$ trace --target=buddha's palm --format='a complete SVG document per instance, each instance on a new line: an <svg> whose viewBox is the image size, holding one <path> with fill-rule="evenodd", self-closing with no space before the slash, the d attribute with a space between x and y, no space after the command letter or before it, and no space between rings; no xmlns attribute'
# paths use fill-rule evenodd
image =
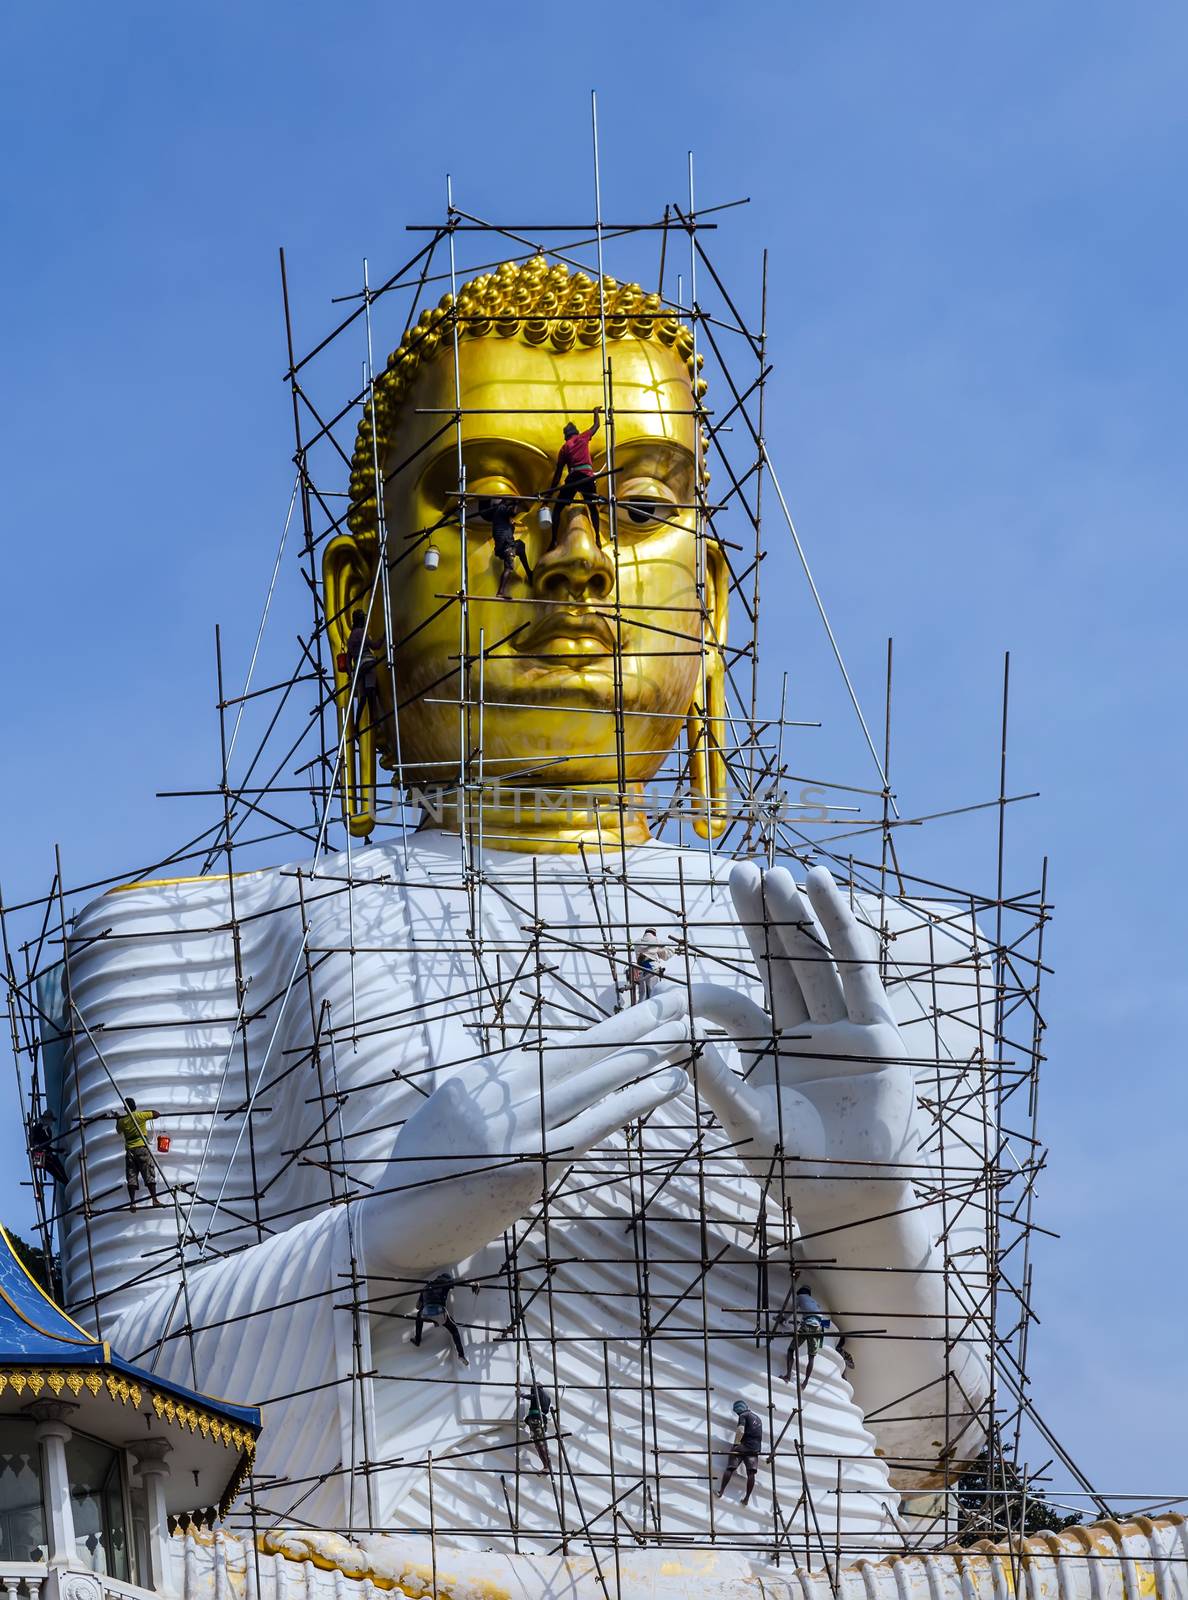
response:
<svg viewBox="0 0 1188 1600"><path fill-rule="evenodd" d="M740 1049L744 1076L731 1072L711 1042L705 1044L697 1078L701 1090L754 1174L771 1184L771 1194L787 1193L804 1234L887 1212L894 1182L911 1182L917 1158L915 1079L878 973L877 946L870 930L861 925L826 869L808 873L806 904L788 871L742 863L731 876L731 892L764 988L767 1012L737 994L712 986L696 986L692 1000L699 1019L721 1025Z"/></svg>
<svg viewBox="0 0 1188 1600"><path fill-rule="evenodd" d="M390 1163L375 1191L360 1203L369 1269L425 1269L459 1263L490 1242L540 1201L543 1192L596 1145L681 1092L687 1085L686 1074L670 1060L690 1056L685 992L677 989L606 1019L572 1041L492 1054L458 1070L429 1095L401 1129Z"/></svg>

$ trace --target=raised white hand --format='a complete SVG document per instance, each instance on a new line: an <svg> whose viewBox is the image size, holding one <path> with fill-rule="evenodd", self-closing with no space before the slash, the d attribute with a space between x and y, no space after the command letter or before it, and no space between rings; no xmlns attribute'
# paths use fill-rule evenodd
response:
<svg viewBox="0 0 1188 1600"><path fill-rule="evenodd" d="M917 1156L914 1078L879 975L877 946L871 930L861 924L826 869L816 867L807 875L807 903L785 868L762 872L753 863L740 863L731 876L731 892L764 988L767 1011L714 986L695 986L693 1000L698 1017L723 1026L741 1050L745 1079L730 1071L711 1043L705 1049L698 1076L700 1089L753 1171L767 1173L778 1150L785 1156L784 1177L799 1184L796 1209L803 1222L829 1215L836 1224L876 1203L890 1176L907 1176Z"/></svg>
<svg viewBox="0 0 1188 1600"><path fill-rule="evenodd" d="M928 1176L920 1164L915 1075L878 973L878 950L873 931L860 922L826 869L809 871L806 902L787 871L744 864L732 873L731 890L765 992L766 1008L718 986L693 986L692 999L700 1036L716 1023L740 1049L742 1076L732 1070L708 1034L695 1064L697 1086L754 1174L777 1200L787 1200L799 1228L798 1254L815 1262L811 1283L842 1330L871 1336L856 1347L853 1389L883 1453L899 1469L903 1485L924 1481L943 1456L976 1456L983 1436L977 1410L989 1389L985 1351L968 1311L949 1284L944 1251L915 1187Z"/></svg>
<svg viewBox="0 0 1188 1600"><path fill-rule="evenodd" d="M687 995L677 988L614 1015L563 1045L498 1052L460 1069L433 1092L405 1123L376 1192L360 1202L369 1271L382 1270L384 1265L424 1269L460 1262L497 1237L530 1208L567 1167L618 1130L679 1094L687 1085L686 1073L669 1062L690 1056Z"/></svg>

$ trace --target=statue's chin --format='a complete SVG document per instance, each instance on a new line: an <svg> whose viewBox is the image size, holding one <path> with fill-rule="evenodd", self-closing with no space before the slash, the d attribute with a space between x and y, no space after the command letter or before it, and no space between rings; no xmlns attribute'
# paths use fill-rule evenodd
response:
<svg viewBox="0 0 1188 1600"><path fill-rule="evenodd" d="M604 653L575 653L557 658L526 657L521 661L519 675L507 698L516 702L537 701L542 707L574 695L612 714L614 709L614 661Z"/></svg>
<svg viewBox="0 0 1188 1600"><path fill-rule="evenodd" d="M503 662L492 662L484 676L481 711L470 712L469 738L483 741L483 781L538 786L617 783L620 757L613 658L580 656L565 660L524 657L516 660L514 676L503 670ZM672 685L661 686L641 671L625 671L619 685L627 737L625 776L631 782L646 780L657 771L679 736L688 700L674 710ZM459 729L454 686L427 689L425 706L410 705L401 712L402 755L419 782L456 783L459 764ZM443 704L428 703L439 695ZM626 668L640 665L628 659Z"/></svg>

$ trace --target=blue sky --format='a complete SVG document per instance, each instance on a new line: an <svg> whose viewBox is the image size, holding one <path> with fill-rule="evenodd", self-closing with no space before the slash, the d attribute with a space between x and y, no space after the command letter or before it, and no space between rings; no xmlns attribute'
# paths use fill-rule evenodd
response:
<svg viewBox="0 0 1188 1600"><path fill-rule="evenodd" d="M465 210L526 220L584 216L590 204L588 90L599 90L605 209L618 217L650 216L684 194L686 149L695 149L699 204L750 195L714 241L715 260L753 310L760 247L771 250L768 440L862 697L879 714L886 636L896 639L894 778L905 815L986 799L995 793L1001 652L1012 651L1011 789L1043 792L1009 817L1010 882L1032 885L1047 851L1054 900L1041 1125L1053 1148L1039 1216L1064 1237L1038 1249L1032 1393L1073 1456L1108 1490L1171 1494L1182 1488L1188 1386L1175 1378L1186 1308L1178 1248L1186 1111L1181 1028L1186 992L1177 870L1186 785L1183 709L1185 300L1188 18L1179 4L905 5L783 3L420 8L215 0L184 9L122 0L114 6L10 4L0 25L0 133L5 153L0 464L5 488L4 783L0 788L0 877L9 902L45 886L57 840L75 882L153 859L210 818L195 805L153 799L154 790L209 784L216 768L212 627L222 624L230 676L242 676L292 483L276 250L287 247L299 337L312 339L370 257L373 278L411 252L405 224L439 217L448 170ZM788 670L792 715L825 723L798 736L802 768L865 782L870 776L785 538L770 527L764 677L770 700ZM990 887L994 833L984 819L911 839L913 869ZM287 660L308 612L291 572L277 594L277 660ZM29 1213L9 1119L0 1209L19 1225Z"/></svg>

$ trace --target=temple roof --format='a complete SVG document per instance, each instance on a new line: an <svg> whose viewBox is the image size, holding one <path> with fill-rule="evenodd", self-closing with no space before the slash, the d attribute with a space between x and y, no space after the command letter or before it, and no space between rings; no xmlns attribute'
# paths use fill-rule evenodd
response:
<svg viewBox="0 0 1188 1600"><path fill-rule="evenodd" d="M75 1323L26 1271L6 1230L0 1225L0 1412L19 1412L40 1399L60 1401L78 1410L70 1424L108 1443L132 1447L152 1436L167 1438L172 1446L169 1510L191 1512L209 1507L225 1510L250 1467L262 1421L258 1408L235 1404L173 1382L122 1358L108 1343Z"/></svg>

